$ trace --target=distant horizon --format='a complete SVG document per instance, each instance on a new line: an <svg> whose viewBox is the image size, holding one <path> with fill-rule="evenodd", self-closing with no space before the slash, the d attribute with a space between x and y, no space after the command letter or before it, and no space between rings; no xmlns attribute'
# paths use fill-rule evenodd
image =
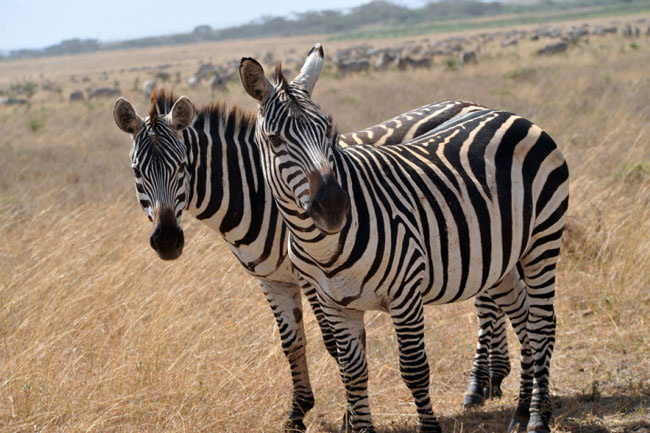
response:
<svg viewBox="0 0 650 433"><path fill-rule="evenodd" d="M26 50L39 50L72 39L93 39L103 43L110 43L133 39L191 32L196 26L207 25L214 29L222 29L246 24L270 16L288 17L294 14L327 10L346 11L373 0L328 0L326 8L318 0L303 0L298 7L295 2L280 2L274 5L258 0L241 0L235 5L219 5L219 17L215 18L201 11L218 9L206 0L190 0L179 10L175 9L177 2L161 0L153 8L151 2L129 2L125 0L116 0L109 5L105 4L89 6L80 0L63 0L58 2L44 3L37 0L4 0L0 6L0 54L6 55L13 51ZM429 0L402 0L390 2L410 8L422 6ZM39 32L24 32L37 27Z"/></svg>

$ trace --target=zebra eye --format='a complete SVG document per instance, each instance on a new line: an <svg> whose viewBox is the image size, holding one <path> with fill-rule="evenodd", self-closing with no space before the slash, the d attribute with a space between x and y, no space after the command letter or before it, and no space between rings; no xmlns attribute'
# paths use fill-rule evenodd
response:
<svg viewBox="0 0 650 433"><path fill-rule="evenodd" d="M282 145L283 143L282 139L279 136L275 135L271 134L273 135L268 135L268 139L271 145L276 147Z"/></svg>
<svg viewBox="0 0 650 433"><path fill-rule="evenodd" d="M133 166L131 167L136 177L140 177L141 175L139 168L135 165L131 165Z"/></svg>

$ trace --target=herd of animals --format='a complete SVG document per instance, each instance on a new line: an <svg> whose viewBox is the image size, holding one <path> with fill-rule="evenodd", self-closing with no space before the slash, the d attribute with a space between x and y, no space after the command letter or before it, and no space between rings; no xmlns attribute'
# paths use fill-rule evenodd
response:
<svg viewBox="0 0 650 433"><path fill-rule="evenodd" d="M497 44L504 48L515 46L522 40L548 41L535 52L539 55L551 55L566 52L572 45L590 37L601 37L617 34L630 39L650 36L650 26L644 17L627 22L613 21L606 25L594 25L586 23L568 28L545 26L529 29L485 32L468 35L453 36L433 41L427 38L402 42L393 46L377 48L367 43L350 46L339 50L327 59L335 68L336 74L340 77L366 71L380 71L392 68L402 71L413 69L434 67L436 58L462 66L478 63L482 53L490 44ZM185 85L191 88L207 86L213 95L226 92L229 85L235 84L239 59L230 60L216 65L211 62L201 63L197 69L183 80ZM143 66L119 69L119 73L140 71L150 76L139 85L139 89L148 99L155 88L175 76L176 85L181 84L181 74L179 70L173 74L169 72L175 66L168 63L155 66ZM73 83L85 84L86 88L72 90L67 97L70 102L99 98L108 98L122 95L122 89L118 86L99 85L87 76L80 78L73 76L69 79ZM22 105L28 103L28 98L22 96L22 87L18 84L9 89L9 96L0 99L0 105ZM302 60L295 50L289 50L282 56L286 73L295 72L300 67ZM61 92L61 86L46 79L39 87L46 92ZM265 65L275 65L276 57L271 51L258 56ZM99 77L99 81L109 81L109 74L105 72Z"/></svg>
<svg viewBox="0 0 650 433"><path fill-rule="evenodd" d="M315 404L307 366L301 298L306 296L316 316L326 348L338 364L347 400L341 431L374 432L367 390L368 373L363 312L376 309L390 314L397 336L400 372L416 403L419 432L442 432L429 396L429 368L424 341L423 307L474 298L480 325L476 356L463 403L473 408L501 394L500 383L510 370L506 335L506 315L513 326L521 346L520 398L507 431L550 432L549 366L555 339L555 272L568 203L568 166L558 147L540 127L516 115L460 100L427 104L362 131L339 135L331 117L310 99L326 60L322 46L313 46L295 79L288 81L280 63L270 80L258 60L242 57L237 68L244 90L259 103L257 114L216 104L197 109L189 99L160 90L153 93L149 112L141 117L130 102L120 96L114 104L115 125L132 137L131 161L138 201L153 225L149 243L161 259L174 260L182 254L185 242L180 220L182 213L190 214L220 234L247 272L258 279L275 317L293 381L292 403L283 429L288 432L305 431L304 416Z"/></svg>

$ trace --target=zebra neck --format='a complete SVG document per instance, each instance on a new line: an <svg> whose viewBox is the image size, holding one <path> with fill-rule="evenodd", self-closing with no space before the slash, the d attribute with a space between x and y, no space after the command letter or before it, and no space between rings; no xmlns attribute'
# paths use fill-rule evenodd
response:
<svg viewBox="0 0 650 433"><path fill-rule="evenodd" d="M268 193L260 168L259 153L254 141L254 119L236 110L213 109L207 112L200 112L191 126L184 131L183 137L187 147L189 180L189 195L187 212L213 229L219 231L230 244L235 246L245 241L251 230L257 233L260 229L252 219L261 220L264 214L266 203L271 201L264 198Z"/></svg>

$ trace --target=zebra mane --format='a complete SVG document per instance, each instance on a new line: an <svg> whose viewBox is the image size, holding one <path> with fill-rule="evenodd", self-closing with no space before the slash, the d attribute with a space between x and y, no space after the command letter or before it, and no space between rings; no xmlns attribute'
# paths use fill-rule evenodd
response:
<svg viewBox="0 0 650 433"><path fill-rule="evenodd" d="M293 93L291 93L289 88L288 83L282 71L282 65L281 61L277 61L275 69L275 77L276 83L284 93L289 99L290 108L290 112L292 116L300 116L302 112L301 107L298 101Z"/></svg>
<svg viewBox="0 0 650 433"><path fill-rule="evenodd" d="M149 112L149 123L152 128L156 127L158 116L158 110L156 105L157 103L157 93L155 89L151 95L151 106ZM165 93L163 88L161 88L160 91L162 97L164 100Z"/></svg>
<svg viewBox="0 0 650 433"><path fill-rule="evenodd" d="M256 119L256 114L237 106L229 106L223 102L216 102L197 108L196 116L215 118L220 118L225 120L233 116L236 119L247 124L255 123ZM155 126L159 115L165 116L170 113L173 106L178 98L173 92L161 88L151 94L151 105L149 113L149 123L151 127Z"/></svg>

